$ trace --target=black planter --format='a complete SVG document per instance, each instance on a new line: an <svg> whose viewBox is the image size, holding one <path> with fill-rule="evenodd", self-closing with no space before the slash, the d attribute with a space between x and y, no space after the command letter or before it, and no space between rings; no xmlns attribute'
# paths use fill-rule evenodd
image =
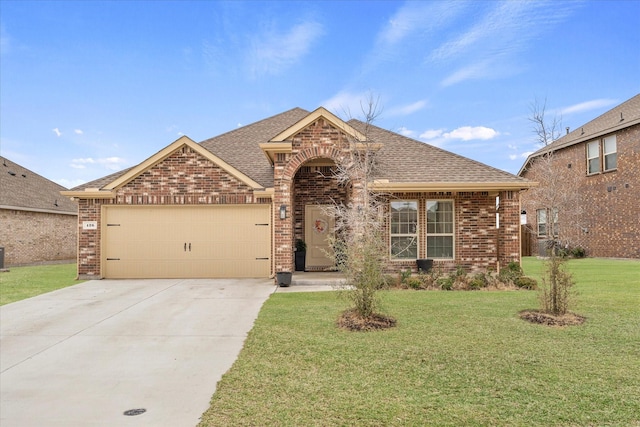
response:
<svg viewBox="0 0 640 427"><path fill-rule="evenodd" d="M295 254L295 271L305 271L306 261L306 251L296 251Z"/></svg>
<svg viewBox="0 0 640 427"><path fill-rule="evenodd" d="M278 272L277 274L276 272L276 277L278 285L282 287L287 287L291 285L292 279L292 273L290 272Z"/></svg>
<svg viewBox="0 0 640 427"><path fill-rule="evenodd" d="M421 272L426 273L432 269L433 265L433 260L431 259L417 259L416 262L417 262L417 266L418 272Z"/></svg>

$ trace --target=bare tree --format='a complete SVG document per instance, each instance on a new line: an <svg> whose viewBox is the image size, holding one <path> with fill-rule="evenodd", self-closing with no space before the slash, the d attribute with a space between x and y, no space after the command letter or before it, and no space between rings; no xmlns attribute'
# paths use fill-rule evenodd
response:
<svg viewBox="0 0 640 427"><path fill-rule="evenodd" d="M383 199L380 194L372 191L370 186L375 176L379 166L376 154L381 145L372 138L370 130L373 123L381 112L377 99L371 97L361 107L364 117L361 133L364 138L347 137L347 145L344 157L336 164L335 178L338 182L351 187L350 198L346 203L336 203L330 208L336 219L336 226L332 244L335 250L334 255L336 264L346 277L344 292L354 307L344 313L357 323L352 329L370 329L372 324L395 325L395 320L377 313L380 301L377 294L385 282L384 267L388 256L384 230L384 212Z"/></svg>
<svg viewBox="0 0 640 427"><path fill-rule="evenodd" d="M562 119L554 115L552 119L548 120L546 116L546 97L541 106L537 98L530 106L531 115L528 119L533 123L533 131L539 144L543 146L548 146L554 141L558 139L561 135Z"/></svg>
<svg viewBox="0 0 640 427"><path fill-rule="evenodd" d="M536 209L536 225L542 229L534 230L539 234L543 233L548 236L547 249L549 256L546 265L540 296L543 311L562 316L567 312L572 294L570 290L573 284L572 277L563 270L563 258L569 248L581 246L584 227L582 221L585 203L580 194L581 177L579 168L571 168L571 160L554 150L552 143L560 137L561 120L554 116L550 121L545 115L546 100L541 107L536 100L532 107L530 120L534 126L533 131L538 142L548 149L530 160L526 168L528 179L538 182L538 186L529 189L526 195L527 205Z"/></svg>

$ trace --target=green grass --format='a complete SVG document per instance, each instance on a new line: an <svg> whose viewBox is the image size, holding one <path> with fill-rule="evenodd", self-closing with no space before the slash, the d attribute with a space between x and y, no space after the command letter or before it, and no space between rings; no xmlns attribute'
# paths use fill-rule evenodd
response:
<svg viewBox="0 0 640 427"><path fill-rule="evenodd" d="M335 320L346 305L332 293L276 293L266 302L236 363L219 383L210 408L203 416L201 426L287 425L331 426L335 425L394 426L640 426L640 262L590 259L568 262L578 283L579 298L574 311L587 317L585 325L557 329L528 323L518 317L519 310L538 308L535 291L477 291L463 292L394 290L383 293L385 312L398 318L398 326L391 330L363 333L347 332L335 328ZM523 261L525 273L539 278L541 262L533 258Z"/></svg>
<svg viewBox="0 0 640 427"><path fill-rule="evenodd" d="M0 305L3 305L76 284L82 282L75 280L77 274L75 262L72 264L60 264L22 267L12 267L9 272L0 272Z"/></svg>

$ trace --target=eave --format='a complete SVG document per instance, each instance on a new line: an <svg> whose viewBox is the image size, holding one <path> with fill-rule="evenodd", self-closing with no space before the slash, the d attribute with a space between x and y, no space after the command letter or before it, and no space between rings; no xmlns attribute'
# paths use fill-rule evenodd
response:
<svg viewBox="0 0 640 427"><path fill-rule="evenodd" d="M446 192L453 191L457 192L466 191L472 192L485 191L521 190L537 186L539 184L531 181L521 182L435 182L431 183L419 182L390 182L382 180L372 182L369 186L371 190L379 192Z"/></svg>

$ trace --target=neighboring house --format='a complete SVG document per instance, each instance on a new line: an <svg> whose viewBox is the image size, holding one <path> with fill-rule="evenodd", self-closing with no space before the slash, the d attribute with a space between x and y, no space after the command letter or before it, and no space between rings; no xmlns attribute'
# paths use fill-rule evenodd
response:
<svg viewBox="0 0 640 427"><path fill-rule="evenodd" d="M371 185L376 190L388 196L387 231L389 246L388 271L416 269L416 258L431 258L446 271L461 266L473 270L494 269L520 259L519 231L520 191L532 185L528 180L374 126L365 136L365 123L355 120L343 121L323 108L310 112L296 108L199 143L182 137L137 166L62 193L77 200L79 205L79 243L78 272L80 278L217 277L271 277L277 272L294 270L293 248L296 238L307 241L306 269L325 270L335 267L322 249L333 224L322 207L350 199L354 185L341 186L332 176L336 163L350 150L346 140L375 141L382 172ZM395 254L397 242L406 242L412 247ZM496 211L497 196L501 205Z"/></svg>
<svg viewBox="0 0 640 427"><path fill-rule="evenodd" d="M60 260L74 260L77 255L77 204L59 194L65 188L5 158L0 158L0 247L4 248L4 266L12 266Z"/></svg>
<svg viewBox="0 0 640 427"><path fill-rule="evenodd" d="M550 220L557 224L560 231L559 240L574 242L583 247L589 256L602 257L640 258L640 215L638 211L640 204L640 93L582 126L575 129L529 156L519 173L521 177L532 179L535 169L530 165L552 152L555 174L565 174L567 181L575 179L575 191L581 201L579 218L571 219L563 218L563 211L554 207L539 206L527 192L522 192L522 205L527 215L528 228L534 232L531 250L533 254L544 253L544 242L549 240Z"/></svg>

